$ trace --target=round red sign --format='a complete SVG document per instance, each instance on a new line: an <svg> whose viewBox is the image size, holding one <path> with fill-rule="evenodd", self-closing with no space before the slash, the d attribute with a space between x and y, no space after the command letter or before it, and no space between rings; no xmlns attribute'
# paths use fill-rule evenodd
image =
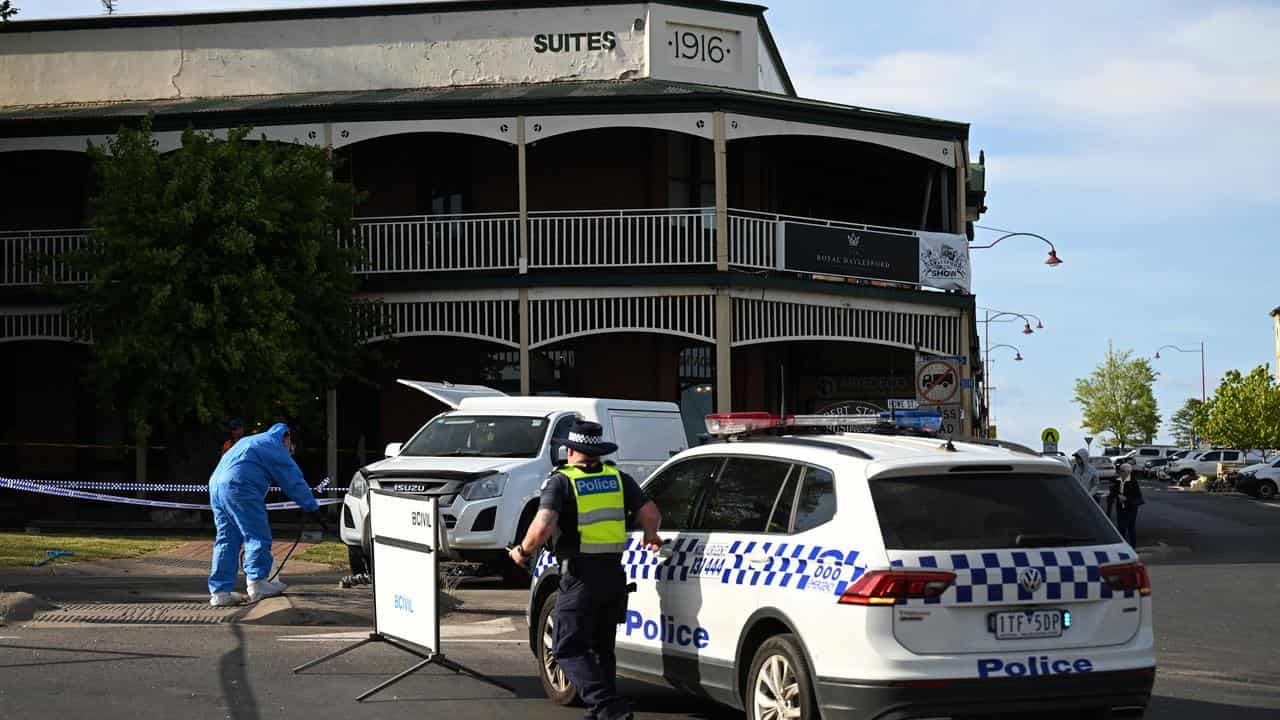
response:
<svg viewBox="0 0 1280 720"><path fill-rule="evenodd" d="M918 370L915 380L917 397L920 401L935 404L948 403L956 397L959 389L959 380L958 373L954 365L940 360L923 363Z"/></svg>

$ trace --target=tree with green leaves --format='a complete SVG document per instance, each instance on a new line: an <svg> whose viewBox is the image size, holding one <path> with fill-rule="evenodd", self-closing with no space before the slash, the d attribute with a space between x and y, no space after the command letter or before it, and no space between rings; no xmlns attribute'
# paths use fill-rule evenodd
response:
<svg viewBox="0 0 1280 720"><path fill-rule="evenodd" d="M0 22L7 22L14 15L18 14L18 9L11 4L11 0L0 0Z"/></svg>
<svg viewBox="0 0 1280 720"><path fill-rule="evenodd" d="M1103 440L1104 444L1125 447L1135 441L1152 442L1160 422L1152 387L1157 374L1145 358L1134 358L1131 350L1116 352L1109 344L1105 360L1086 378L1080 378L1076 381L1074 401L1082 407L1083 426L1094 435L1109 431L1113 436Z"/></svg>
<svg viewBox="0 0 1280 720"><path fill-rule="evenodd" d="M1256 366L1248 375L1243 375L1237 370L1230 370L1223 377L1213 395L1205 404L1196 424L1197 431L1213 445L1244 450L1255 449L1271 449L1280 447L1280 388L1267 365Z"/></svg>
<svg viewBox="0 0 1280 720"><path fill-rule="evenodd" d="M1195 426L1196 417L1204 404L1199 398L1189 398L1183 406L1172 415L1168 422L1170 432L1176 444L1183 447L1193 447L1198 436Z"/></svg>
<svg viewBox="0 0 1280 720"><path fill-rule="evenodd" d="M258 420L301 419L320 410L314 399L360 365L364 338L386 333L377 304L353 303L355 255L338 242L339 234L349 229L355 196L351 186L333 180L334 161L324 148L253 140L248 127L230 131L225 140L188 129L178 150L163 154L156 149L148 120L140 129L122 129L104 145L89 149L99 183L92 207L95 242L87 249L58 259L91 279L86 285L64 289L68 314L77 331L92 339L92 378L100 401L109 401L138 439L161 429L169 444L170 470L188 482L209 473L209 428L220 428L227 417L240 416Z"/></svg>

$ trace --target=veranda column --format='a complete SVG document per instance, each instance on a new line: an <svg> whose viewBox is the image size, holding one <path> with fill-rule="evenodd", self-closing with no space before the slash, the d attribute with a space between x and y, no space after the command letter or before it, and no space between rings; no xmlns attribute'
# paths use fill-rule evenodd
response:
<svg viewBox="0 0 1280 720"><path fill-rule="evenodd" d="M527 166L525 116L519 116L516 120L518 165L519 251L519 273L523 275L528 273L529 255L527 188ZM530 320L528 287L519 288L517 320L519 324L519 378L521 395L531 395L529 343L529 328Z"/></svg>
<svg viewBox="0 0 1280 720"><path fill-rule="evenodd" d="M715 387L717 412L723 413L732 412L732 368L731 363L732 319L732 300L724 288L717 290L715 302L716 372ZM729 240L727 210L727 169L725 113L719 110L713 114L716 218L716 268L718 272L728 272Z"/></svg>

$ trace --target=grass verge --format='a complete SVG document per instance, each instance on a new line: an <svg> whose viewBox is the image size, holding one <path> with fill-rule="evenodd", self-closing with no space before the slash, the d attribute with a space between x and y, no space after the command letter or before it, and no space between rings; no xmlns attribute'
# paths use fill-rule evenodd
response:
<svg viewBox="0 0 1280 720"><path fill-rule="evenodd" d="M165 537L107 537L83 535L59 535L16 533L0 533L0 566L30 566L45 558L47 550L60 550L72 552L74 556L57 559L48 564L63 564L76 561L133 558L154 552L173 548L189 541L189 538Z"/></svg>
<svg viewBox="0 0 1280 720"><path fill-rule="evenodd" d="M348 567L348 555L345 543L332 541L325 541L312 546L297 556L304 561L326 564L337 567L344 568Z"/></svg>

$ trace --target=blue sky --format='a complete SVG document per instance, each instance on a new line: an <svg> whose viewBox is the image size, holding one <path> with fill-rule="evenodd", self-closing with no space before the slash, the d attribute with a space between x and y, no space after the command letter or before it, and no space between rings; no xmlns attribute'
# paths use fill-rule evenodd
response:
<svg viewBox="0 0 1280 720"><path fill-rule="evenodd" d="M1072 403L1074 382L1100 362L1109 342L1148 357L1161 345L1205 342L1210 393L1224 370L1275 362L1270 310L1280 304L1280 283L1276 283L1280 219L1280 54L1280 8L1274 4L1164 1L1042 3L957 1L878 3L787 0L767 12L769 21L800 94L838 102L917 113L972 123L971 148L986 150L989 210L981 224L1039 233L1052 239L1066 263L1054 270L1044 265L1045 247L1033 239L1013 238L992 249L974 251L975 289L980 306L1034 313L1044 319L1045 329L1026 337L1018 324L992 325L991 342L1018 345L1026 360L1016 364L1006 350L993 354L994 407L1001 437L1036 445L1043 426L1060 428L1065 451L1083 445L1079 408ZM1199 355L1167 351L1157 362L1156 395L1163 418L1200 392ZM119 0L122 13L336 4L302 0ZM21 19L99 14L99 0L17 0Z"/></svg>

